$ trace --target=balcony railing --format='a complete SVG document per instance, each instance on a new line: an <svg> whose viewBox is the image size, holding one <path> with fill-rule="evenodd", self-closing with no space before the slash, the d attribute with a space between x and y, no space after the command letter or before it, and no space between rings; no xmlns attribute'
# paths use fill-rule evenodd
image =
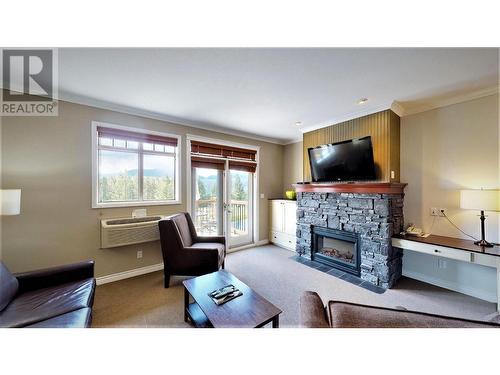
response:
<svg viewBox="0 0 500 375"><path fill-rule="evenodd" d="M218 201L214 198L212 199L195 201L195 225L198 232L203 235L215 235L219 232L217 226L218 220ZM231 235L237 235L246 234L248 229L248 201L230 200L230 210L231 212L229 216L231 224Z"/></svg>

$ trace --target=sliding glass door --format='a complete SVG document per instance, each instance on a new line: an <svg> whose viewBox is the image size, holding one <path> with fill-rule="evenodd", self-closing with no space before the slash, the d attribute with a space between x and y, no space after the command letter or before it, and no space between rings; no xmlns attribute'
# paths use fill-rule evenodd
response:
<svg viewBox="0 0 500 375"><path fill-rule="evenodd" d="M235 247L251 243L253 239L253 173L236 170L229 170L228 188L229 192L228 203L229 201L228 212L228 239L231 247Z"/></svg>
<svg viewBox="0 0 500 375"><path fill-rule="evenodd" d="M202 236L225 235L228 248L234 248L253 243L254 239L254 199L258 154L258 150L251 146L242 145L219 141L210 142L206 139L201 140L189 139L188 146L191 168L191 203L191 213L197 232Z"/></svg>
<svg viewBox="0 0 500 375"><path fill-rule="evenodd" d="M225 162L211 167L192 167L191 174L191 190L192 194L191 207L191 212L196 230L199 235L205 236L226 235L228 247L232 248L249 244L253 242L253 192L254 174L250 172L230 169L229 164Z"/></svg>
<svg viewBox="0 0 500 375"><path fill-rule="evenodd" d="M223 171L218 169L204 168L193 167L192 170L192 216L197 233L202 236L215 236L224 234L224 222L223 218L224 212L224 204L223 195L224 191L223 184Z"/></svg>

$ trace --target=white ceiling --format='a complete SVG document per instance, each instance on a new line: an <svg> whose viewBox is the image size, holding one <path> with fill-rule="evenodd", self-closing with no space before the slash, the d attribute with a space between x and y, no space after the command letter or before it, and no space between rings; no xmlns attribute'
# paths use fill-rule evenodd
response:
<svg viewBox="0 0 500 375"><path fill-rule="evenodd" d="M396 100L408 113L433 106L433 101L442 101L457 95L471 95L477 92L487 92L498 87L499 49L381 49L339 48L317 49L109 49L59 49L59 89L60 99L103 107L230 133L250 135L279 143L286 143L301 137L301 131L334 123L389 108ZM358 104L358 100L365 97L369 99L365 105ZM294 125L299 120L303 126Z"/></svg>

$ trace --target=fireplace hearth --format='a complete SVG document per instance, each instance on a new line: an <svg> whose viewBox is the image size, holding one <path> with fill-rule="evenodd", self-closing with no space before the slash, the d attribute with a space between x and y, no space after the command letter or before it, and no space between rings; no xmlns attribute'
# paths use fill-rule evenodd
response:
<svg viewBox="0 0 500 375"><path fill-rule="evenodd" d="M358 244L358 235L354 233L328 228L313 226L313 236L311 258L313 260L338 269L342 271L350 273L360 277L360 252Z"/></svg>

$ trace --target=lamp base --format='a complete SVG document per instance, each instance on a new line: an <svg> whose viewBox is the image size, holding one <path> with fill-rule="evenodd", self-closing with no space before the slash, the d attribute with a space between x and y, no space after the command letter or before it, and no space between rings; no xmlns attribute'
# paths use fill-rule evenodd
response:
<svg viewBox="0 0 500 375"><path fill-rule="evenodd" d="M493 247L494 245L490 243L483 239L482 240L476 241L473 243L479 246L488 247Z"/></svg>

